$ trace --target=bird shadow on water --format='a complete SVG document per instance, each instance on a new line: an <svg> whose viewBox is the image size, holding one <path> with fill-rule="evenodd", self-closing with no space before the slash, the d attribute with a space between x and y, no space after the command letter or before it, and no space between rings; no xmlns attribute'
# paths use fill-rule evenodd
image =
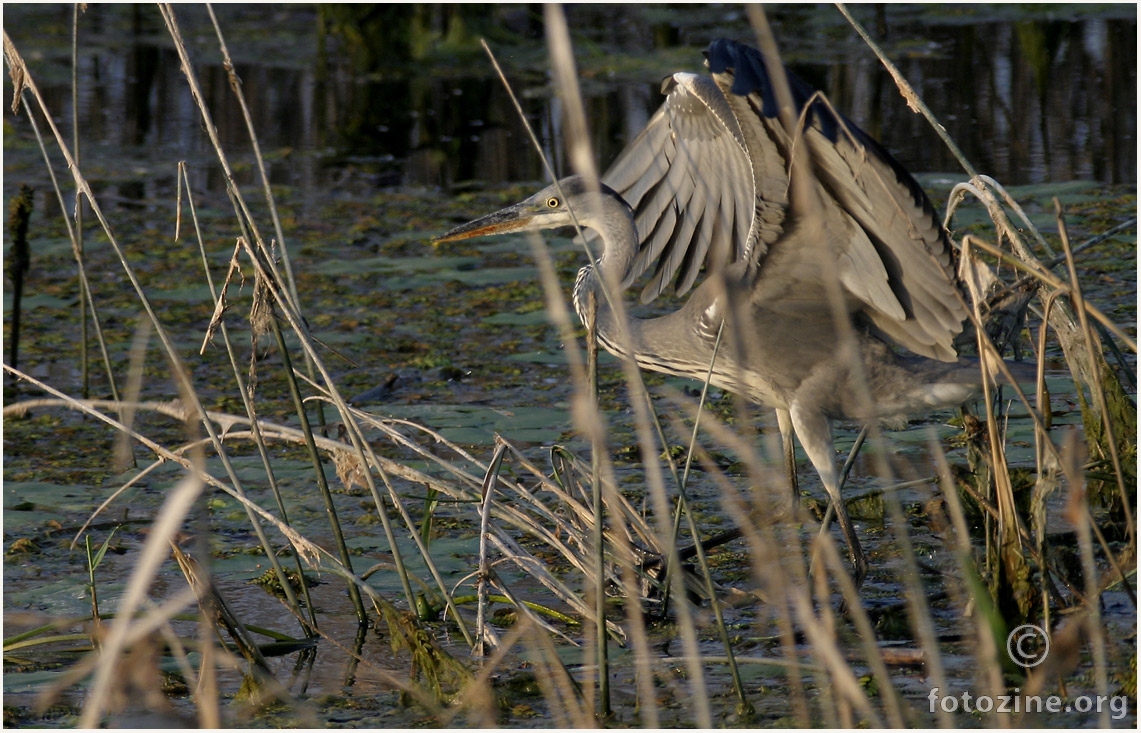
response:
<svg viewBox="0 0 1141 733"><path fill-rule="evenodd" d="M322 242L283 256L257 234L273 225L222 199L183 198L180 246L156 246L155 213L108 207L113 224L88 239L83 265L119 382L80 397L76 366L58 364L60 300L74 299L73 275L59 275L25 311L19 401L5 400L5 723L92 724L146 713L166 722L406 726L490 723L522 727L592 725L602 708L615 726L980 724L959 696L1056 695L1075 711L1037 724L1069 725L1098 719L1076 700L1135 691L1134 526L1116 474L1135 469L1135 452L1100 453L1082 407L1105 400L1067 375L1076 357L1049 334L1038 359L1048 364L1048 433L1017 403L1002 401L998 420L946 411L880 435L856 460L844 494L872 565L857 593L833 533L817 536L828 497L803 470L798 505L793 507L771 418L714 389L699 408L695 382L645 375L663 437L634 407L641 393L615 359L600 359L597 414L582 404L587 386L571 377L580 331L522 242L443 243L426 255L425 233L522 197L520 188L450 196L413 190L376 194L364 183L353 197L322 202L321 222L386 217L379 229L358 233L375 251L346 240L328 241L326 223L287 225L291 240ZM1051 200L1063 201L1073 236L1095 236L1135 207L1135 193L1095 183L1011 191L1041 230L1056 224ZM1118 237L1075 258L1082 296L1119 323L1135 321L1135 237ZM1023 622L1047 626L1055 649L1041 668L1017 667L1008 652L1008 633ZM571 239L555 238L548 249L563 293L582 254ZM243 232L243 243L195 262L194 232ZM988 209L969 201L956 210L956 229L995 239ZM192 584L168 554L170 541L183 548L214 585ZM255 641L252 650L218 619L222 602ZM26 89L24 107L51 139L33 87ZM674 539L676 486L687 475L680 536ZM735 527L741 537L713 548L694 543ZM599 640L607 643L607 702L599 682ZM71 244L39 253L49 263L71 262ZM152 320L154 337L134 339L134 319ZM857 425L836 431L841 452L856 440ZM129 433L128 452L114 463L114 435ZM393 237L395 222L411 223L419 234ZM1001 462L988 441L997 428L1004 440ZM702 425L687 469L694 415ZM600 553L595 491L605 519ZM278 201L287 223L301 205ZM92 517L93 503L115 494L108 507ZM1136 722L1113 707L1113 725ZM1104 343L1129 344L1107 330ZM9 67L25 69L14 49Z"/></svg>

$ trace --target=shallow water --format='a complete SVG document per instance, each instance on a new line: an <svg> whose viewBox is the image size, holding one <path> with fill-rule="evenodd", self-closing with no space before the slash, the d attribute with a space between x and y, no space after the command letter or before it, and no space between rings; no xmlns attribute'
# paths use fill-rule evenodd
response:
<svg viewBox="0 0 1141 733"><path fill-rule="evenodd" d="M487 461L496 432L519 444L545 469L547 446L560 442L585 458L589 446L572 428L566 350L544 312L531 254L522 238L429 247L428 241L451 225L523 196L542 175L503 94L480 53L406 62L362 79L336 52L322 64L313 8L218 8L267 161L307 318L342 391L373 412L424 422ZM1052 229L1052 196L1077 213L1072 236L1092 235L1136 211L1132 184L1135 176L1135 10L1131 5L1068 19L976 7L953 9L887 8L890 50L975 164L1010 184L1040 226ZM187 237L173 245L175 161L186 159L217 278L237 236L219 171L160 21L152 8L92 5L81 25L82 165L211 408L241 413L221 345L196 356L212 307ZM134 474L112 463L112 431L72 413L37 409L30 420L5 424L5 547L34 536L37 550L7 555L4 567L5 625L19 630L18 613L79 618L90 612L84 554L65 545L93 507ZM611 159L657 105L656 78L679 69L699 70L701 45L716 34L749 35L740 14L728 8L669 9L574 8L571 17L600 161ZM787 59L863 126L890 131L883 138L904 163L942 200L955 177L945 151L901 105L832 10L787 8L772 14ZM74 276L56 204L24 118L5 113L5 196L23 182L37 186L32 283L27 290L20 367L71 393L79 393ZM423 712L400 706L378 670L397 668L386 639L370 633L355 671L339 647L351 647L358 628L342 582L323 572L313 597L325 633L308 676L286 683L302 703L302 717L258 718L263 726L310 719L332 725L411 726ZM294 635L301 631L276 599L248 581L265 570L244 513L227 497L213 495L198 521L208 523L219 584L241 619ZM67 53L72 6L5 6L5 26L65 129L71 113ZM265 218L245 134L202 9L177 6L222 141L257 217ZM152 517L179 473L164 469L115 502L92 535L96 547L115 529L114 548L97 571L105 608L114 608ZM102 235L90 233L87 260L116 366L125 373L140 309ZM1082 263L1095 301L1121 323L1136 323L1135 234L1093 251ZM561 168L559 119L539 67L541 43L500 44L547 149ZM280 447L273 456L295 525L325 547L331 546L324 511L302 452ZM646 479L636 455L627 392L612 361L603 369L602 388L621 485L640 498ZM861 596L870 609L890 608L901 599L901 560L880 512L857 524L875 566ZM659 651L662 725L694 725L693 706L672 627L652 631ZM435 543L449 585L470 572L476 541L470 505L440 507ZM356 488L334 497L362 569L392 557L366 495ZM499 721L514 726L549 726L555 713L524 684L532 648L525 646L503 665L501 693L514 705ZM942 599L932 609L949 678L957 689L970 687L977 664L969 641L954 641L962 623L961 607ZM955 573L941 534L921 517L937 490L929 484L901 491L917 553L932 567ZM761 723L790 722L788 679L780 668L746 665L750 693ZM262 343L257 389L263 416L286 422L292 413L272 345ZM726 611L740 653L778 654L762 609L754 605ZM1114 671L1127 669L1136 610L1118 593L1103 598ZM931 474L925 430L917 428L888 435L898 476ZM691 497L706 529L731 523L721 488L698 472ZM614 650L619 725L638 725L630 652ZM927 723L928 671L901 667L895 677L917 722ZM5 665L6 703L23 707L51 675ZM723 665L706 665L715 723L739 723ZM171 399L169 368L152 348L141 388L144 399ZM725 586L753 587L743 542L714 571ZM168 445L185 440L180 424L141 414L139 429ZM565 288L582 258L572 241L550 238ZM269 507L257 459L235 445L239 473ZM1064 379L1053 384L1057 425L1079 421ZM870 458L857 463L850 494L881 485ZM467 648L443 623L430 626L442 647L463 659ZM156 598L185 584L171 562L154 589ZM523 596L546 597L527 577L503 571ZM369 580L386 598L401 596L391 572ZM582 651L562 649L577 676L590 674ZM272 661L279 680L287 681L298 658L294 655ZM701 652L724 654L702 618ZM810 494L821 495L801 455L801 482ZM17 722L74 723L66 707L56 715ZM858 649L854 630L838 629L844 649ZM107 383L96 366L92 394L106 397ZM945 413L923 421L948 438ZM1042 720L1045 725L1090 724L1091 717ZM842 425L837 448L849 446L855 432ZM732 455L723 455L732 475L745 480ZM637 57L619 60L613 48L638 49ZM963 451L947 445L952 463L963 463ZM402 492L420 498L424 488L407 484ZM235 298L248 310L248 286ZM962 211L962 227L980 212ZM142 466L151 454L134 449Z"/></svg>

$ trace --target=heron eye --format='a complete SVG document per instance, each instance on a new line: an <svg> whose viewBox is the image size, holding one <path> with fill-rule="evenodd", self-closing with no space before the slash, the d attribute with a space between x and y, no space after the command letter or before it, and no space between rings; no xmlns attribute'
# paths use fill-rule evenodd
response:
<svg viewBox="0 0 1141 733"><path fill-rule="evenodd" d="M548 198L546 203L549 208L557 208L559 205L559 199L555 197Z"/></svg>

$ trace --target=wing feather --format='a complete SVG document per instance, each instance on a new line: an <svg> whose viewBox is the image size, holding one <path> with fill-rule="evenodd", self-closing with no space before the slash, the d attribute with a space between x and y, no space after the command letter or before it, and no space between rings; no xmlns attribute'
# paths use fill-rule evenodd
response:
<svg viewBox="0 0 1141 733"><path fill-rule="evenodd" d="M874 328L898 344L920 355L947 360L956 358L952 342L967 314L960 296L953 266L953 251L926 196L916 182L878 143L836 112L808 85L789 73L789 83L798 116L808 107L803 127L790 136L779 122L775 95L761 55L754 49L722 39L712 42L706 56L714 78L731 102L751 151L766 151L770 145L788 160L793 143L808 146L812 170L796 170L790 175L811 175L822 220L819 227L786 226L783 235L766 250L763 246L750 253L764 282L757 282L756 296L773 300L789 297L801 304L824 292L818 265L826 259L836 261L840 282L851 299L853 312L862 313ZM744 115L746 104L752 115Z"/></svg>
<svg viewBox="0 0 1141 733"><path fill-rule="evenodd" d="M624 280L629 287L652 271L642 290L642 302L652 301L672 285L680 296L694 286L704 269L742 260L756 279L753 295L775 309L826 308L823 258L834 263L851 310L885 337L920 355L947 360L954 358L953 340L967 314L957 290L952 250L931 205L914 179L876 142L836 112L807 83L788 75L797 114L807 109L802 128L788 133L778 118L775 94L758 51L728 40L715 40L706 52L711 77L679 72L663 81L664 103L603 177L603 182L621 194L634 210L640 245ZM789 173L793 145L807 146L812 168L794 170L792 175L809 175L822 212L811 227L789 215L799 211Z"/></svg>
<svg viewBox="0 0 1141 733"><path fill-rule="evenodd" d="M724 263L738 259L747 251L756 210L756 191L752 161L736 119L723 94L711 79L694 74L676 73L662 83L666 99L645 128L604 175L602 181L622 195L634 210L641 245L624 282L630 286L653 267L654 273L641 294L644 303L654 299L673 283L679 296L690 289L711 259Z"/></svg>

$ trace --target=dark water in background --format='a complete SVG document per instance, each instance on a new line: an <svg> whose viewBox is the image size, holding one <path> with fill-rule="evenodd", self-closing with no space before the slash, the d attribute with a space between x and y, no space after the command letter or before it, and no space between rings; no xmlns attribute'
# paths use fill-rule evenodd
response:
<svg viewBox="0 0 1141 733"><path fill-rule="evenodd" d="M415 50L382 45L369 58L342 30L383 27L397 11L376 8L358 22L309 6L220 5L215 10L240 77L272 181L319 194L349 167L373 176L377 185L451 185L470 180L493 182L543 179L540 161L482 51L415 57ZM853 11L885 48L977 169L1009 185L1078 179L1136 181L1136 6L975 6L855 6ZM79 110L85 145L112 153L125 164L109 181L125 199L148 199L174 184L174 160L188 160L198 186L220 192L224 183L156 7L90 5L80 21ZM660 103L658 81L675 70L700 71L704 44L720 34L748 41L752 31L736 6L571 6L569 14L597 157L605 167ZM827 93L837 107L881 140L912 172L958 172L958 165L923 119L908 110L879 64L833 6L777 6L768 11L787 63ZM503 41L491 41L558 172L564 172L558 102L550 99L542 46L541 19L521 5L467 9L468 36L480 32L476 11ZM4 5L5 29L27 61L66 136L71 137L70 41L73 6ZM251 160L244 120L228 84L214 32L203 7L176 5L176 13L226 152L240 162ZM447 31L447 6L425 6L422 23ZM239 183L255 180L253 168L238 168ZM151 170L144 176L132 177L129 166Z"/></svg>

